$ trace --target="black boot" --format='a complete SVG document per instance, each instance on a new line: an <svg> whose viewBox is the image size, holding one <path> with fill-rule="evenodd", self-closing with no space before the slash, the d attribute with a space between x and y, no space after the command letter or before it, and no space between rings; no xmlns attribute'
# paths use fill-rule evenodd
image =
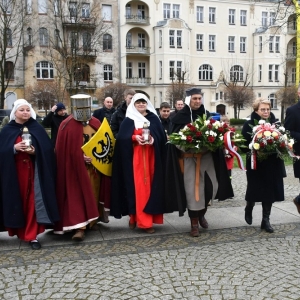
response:
<svg viewBox="0 0 300 300"><path fill-rule="evenodd" d="M253 208L255 204L255 202L253 202L247 201L247 203L245 209L245 220L247 224L251 225L252 223L252 214Z"/></svg>
<svg viewBox="0 0 300 300"><path fill-rule="evenodd" d="M266 232L273 233L274 231L274 230L271 226L269 219L271 211L272 203L262 203L263 212L263 216L261 225L261 229L265 229Z"/></svg>

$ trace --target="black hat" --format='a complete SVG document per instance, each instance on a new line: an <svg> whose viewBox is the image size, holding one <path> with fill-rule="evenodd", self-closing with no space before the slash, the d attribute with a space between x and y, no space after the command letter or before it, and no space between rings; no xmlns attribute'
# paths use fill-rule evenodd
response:
<svg viewBox="0 0 300 300"><path fill-rule="evenodd" d="M57 107L55 111L56 113L61 110L65 110L65 107L63 103L59 102L56 104Z"/></svg>
<svg viewBox="0 0 300 300"><path fill-rule="evenodd" d="M191 88L187 90L186 91L186 96L191 96L195 94L201 94L201 89L197 88Z"/></svg>

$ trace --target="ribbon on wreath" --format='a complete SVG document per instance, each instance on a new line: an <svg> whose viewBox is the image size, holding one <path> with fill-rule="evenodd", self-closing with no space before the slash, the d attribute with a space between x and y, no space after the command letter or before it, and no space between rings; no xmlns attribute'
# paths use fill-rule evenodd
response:
<svg viewBox="0 0 300 300"><path fill-rule="evenodd" d="M246 171L246 170L244 166L243 161L241 157L234 148L231 141L231 136L232 132L230 131L229 131L224 134L224 143L225 149L229 151L229 152L232 156L236 157L238 164L239 168L242 170Z"/></svg>

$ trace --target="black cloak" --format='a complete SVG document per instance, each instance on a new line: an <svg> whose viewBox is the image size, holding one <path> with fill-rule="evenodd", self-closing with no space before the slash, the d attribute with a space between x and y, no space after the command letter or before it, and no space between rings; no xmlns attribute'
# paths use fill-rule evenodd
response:
<svg viewBox="0 0 300 300"><path fill-rule="evenodd" d="M116 141L113 159L112 174L111 203L110 214L116 218L120 218L125 215L135 214L135 191L133 169L133 147L132 136L134 129L134 121L126 117L122 123L119 130L118 137ZM159 119L154 113L147 111L146 119L150 120L150 132L154 139L155 160L154 175L149 199L144 211L145 213L152 214L160 214L164 213L164 195L164 170L166 145L166 135Z"/></svg>
<svg viewBox="0 0 300 300"><path fill-rule="evenodd" d="M59 220L59 216L55 192L55 185L56 165L54 152L52 143L45 130L35 119L31 118L23 124L17 124L14 120L7 124L2 130L0 134L0 184L1 192L0 207L1 211L0 218L0 225L11 228L21 228L25 226L25 217L23 213L23 207L18 184L18 178L15 165L14 152L13 148L16 140L22 133L23 127L27 127L32 138L32 143L35 149L35 154L32 158L38 167L38 173L41 193L45 210L51 223L42 223L45 225L51 225Z"/></svg>
<svg viewBox="0 0 300 300"><path fill-rule="evenodd" d="M174 146L176 145L169 144L167 158L167 165L168 171L166 178L166 185L169 189L172 196L173 201L168 203L166 208L167 212L179 211L179 216L182 216L186 207L186 200L184 188L183 175L180 170L179 159L182 153ZM222 149L221 149L212 153L218 184L218 191L216 197L219 201L225 200L234 196L233 191L226 164L224 154ZM202 104L198 110L191 110L189 106L185 105L183 109L177 112L177 113L172 120L172 132L177 132L191 122L191 115L194 122L197 117L206 114L207 118L211 115L210 114Z"/></svg>

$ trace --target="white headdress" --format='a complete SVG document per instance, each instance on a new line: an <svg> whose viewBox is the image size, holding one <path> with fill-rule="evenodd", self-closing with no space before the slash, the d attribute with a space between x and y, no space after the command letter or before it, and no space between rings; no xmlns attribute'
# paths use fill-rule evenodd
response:
<svg viewBox="0 0 300 300"><path fill-rule="evenodd" d="M17 109L21 106L26 105L30 108L31 116L34 119L36 119L36 114L31 105L31 104L24 99L19 99L14 102L12 110L10 116L10 121L13 120L15 120L15 113Z"/></svg>
<svg viewBox="0 0 300 300"><path fill-rule="evenodd" d="M147 96L141 93L136 93L133 97L126 111L126 117L127 117L133 120L135 124L135 128L137 129L139 128L143 128L143 124L146 122L148 125L149 127L150 123L149 120L148 120L138 111L134 105L134 103L138 100L142 99L146 101L147 103L147 110L151 111L153 113L158 117L157 113L155 109L150 101L147 97Z"/></svg>

